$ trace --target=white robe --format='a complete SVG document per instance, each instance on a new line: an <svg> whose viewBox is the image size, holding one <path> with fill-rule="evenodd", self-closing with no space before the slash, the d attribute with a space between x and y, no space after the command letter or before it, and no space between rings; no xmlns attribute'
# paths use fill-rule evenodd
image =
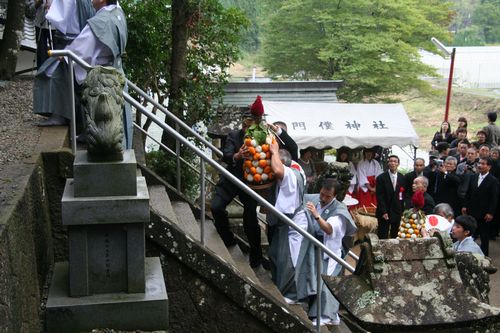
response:
<svg viewBox="0 0 500 333"><path fill-rule="evenodd" d="M301 200L298 186L297 185L297 179L294 172L290 168L286 167L283 179L278 182L276 201L275 205L276 209L285 214L293 214L298 206L301 204ZM293 267L296 267L303 236L291 227L289 227L288 236L289 242L289 246ZM307 230L307 218L303 209L294 216L293 220L298 226L304 230Z"/></svg>
<svg viewBox="0 0 500 333"><path fill-rule="evenodd" d="M344 217L339 215L331 217L326 221L331 226L333 230L331 234L324 233L323 244L334 253L339 257L342 257L342 239L345 235L346 231L346 225L347 221ZM324 259L328 259L327 275L332 276L338 265L339 265L337 261L331 258L326 254L324 254Z"/></svg>
<svg viewBox="0 0 500 333"><path fill-rule="evenodd" d="M108 64L113 61L113 52L95 36L89 25L86 25L82 31L78 35L65 49L73 51L78 56L92 66ZM77 64L75 66L75 79L79 85L83 83L88 72ZM51 67L47 69L47 76L51 77L58 64L59 63L54 63ZM103 10L112 11L117 5L110 5L101 8L96 14Z"/></svg>
<svg viewBox="0 0 500 333"><path fill-rule="evenodd" d="M374 176L376 177L383 172L378 161L372 159L371 161L363 160L358 164L357 169L357 174L358 186L363 192L367 192L369 188L365 185L370 182L366 179L370 176Z"/></svg>
<svg viewBox="0 0 500 333"><path fill-rule="evenodd" d="M77 11L76 0L53 0L53 1L46 15L46 19L50 22L52 28L56 29L65 35L70 34L76 35L80 33L80 28Z"/></svg>

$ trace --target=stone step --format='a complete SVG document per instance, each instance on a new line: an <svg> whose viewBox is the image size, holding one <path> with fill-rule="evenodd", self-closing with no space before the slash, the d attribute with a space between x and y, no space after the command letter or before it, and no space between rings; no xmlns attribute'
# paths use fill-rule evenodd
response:
<svg viewBox="0 0 500 333"><path fill-rule="evenodd" d="M150 194L150 206L162 216L167 219L174 223L178 224L177 218L174 211L169 198L167 194L163 185L155 185L151 186L147 186Z"/></svg>
<svg viewBox="0 0 500 333"><path fill-rule="evenodd" d="M256 275L254 271L249 265L249 261L248 257L242 251L239 246L235 245L237 246L232 246L228 248L228 250L236 266L241 273L247 277L256 284L260 285L260 281Z"/></svg>
<svg viewBox="0 0 500 333"><path fill-rule="evenodd" d="M266 270L259 266L259 268L255 270L255 272L260 281L260 283L263 287L267 291L276 299L283 303L283 306L289 309L296 314L305 322L311 323L308 317L307 313L301 304L287 304L284 299L281 293L276 286L272 280L270 272ZM320 332L324 333L328 333L329 331L327 327L322 327Z"/></svg>
<svg viewBox="0 0 500 333"><path fill-rule="evenodd" d="M177 201L172 201L172 207L178 222L178 227L197 241L201 241L200 229L200 225L196 220L189 204L185 202ZM228 250L219 236L212 222L210 221L205 221L205 234L204 236L205 246L217 255L227 262L236 267L236 266Z"/></svg>

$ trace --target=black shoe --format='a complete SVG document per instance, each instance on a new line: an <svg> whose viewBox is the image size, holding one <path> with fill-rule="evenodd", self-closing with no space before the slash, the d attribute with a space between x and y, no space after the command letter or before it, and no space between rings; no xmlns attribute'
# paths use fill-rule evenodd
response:
<svg viewBox="0 0 500 333"><path fill-rule="evenodd" d="M256 268L260 265L263 264L264 260L262 257L262 254L254 255L256 254L252 255L250 252L249 259L249 263L251 267L252 268Z"/></svg>
<svg viewBox="0 0 500 333"><path fill-rule="evenodd" d="M263 261L259 258L260 259L254 259L253 261L251 258L249 263L251 268L256 268L260 266L262 262Z"/></svg>
<svg viewBox="0 0 500 333"><path fill-rule="evenodd" d="M232 238L225 240L223 240L224 243L226 247L229 247L234 246L238 244L237 240L233 237Z"/></svg>

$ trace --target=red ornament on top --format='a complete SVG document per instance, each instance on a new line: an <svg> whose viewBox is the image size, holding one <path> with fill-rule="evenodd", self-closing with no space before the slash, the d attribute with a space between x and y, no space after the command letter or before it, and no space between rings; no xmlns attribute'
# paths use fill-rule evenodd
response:
<svg viewBox="0 0 500 333"><path fill-rule="evenodd" d="M262 116L264 113L264 108L262 103L262 99L260 95L258 95L256 99L250 108L252 115L254 115L256 117L262 117Z"/></svg>

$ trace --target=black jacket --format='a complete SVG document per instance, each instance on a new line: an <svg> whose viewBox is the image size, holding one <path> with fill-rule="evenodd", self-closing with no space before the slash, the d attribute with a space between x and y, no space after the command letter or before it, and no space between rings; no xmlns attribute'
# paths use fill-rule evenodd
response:
<svg viewBox="0 0 500 333"><path fill-rule="evenodd" d="M291 153L292 160L297 161L299 160L298 151L298 146L296 143L289 135L286 131L282 129L278 139L277 140L280 149L284 149Z"/></svg>
<svg viewBox="0 0 500 333"><path fill-rule="evenodd" d="M376 215L379 219L386 213L388 213L390 218L401 216L404 206L404 202L402 197L400 198L400 189L403 188L404 189L405 182L405 178L402 174L398 172L397 177L396 189L394 190L393 184L388 171L379 175L376 179L376 192L377 204ZM402 194L404 197L404 191Z"/></svg>
<svg viewBox="0 0 500 333"><path fill-rule="evenodd" d="M480 186L477 185L479 176L479 174L474 174L471 178L468 191L467 192L466 203L467 213L477 219L479 224L487 213L494 215L497 209L499 185L498 181L490 172L483 180Z"/></svg>

